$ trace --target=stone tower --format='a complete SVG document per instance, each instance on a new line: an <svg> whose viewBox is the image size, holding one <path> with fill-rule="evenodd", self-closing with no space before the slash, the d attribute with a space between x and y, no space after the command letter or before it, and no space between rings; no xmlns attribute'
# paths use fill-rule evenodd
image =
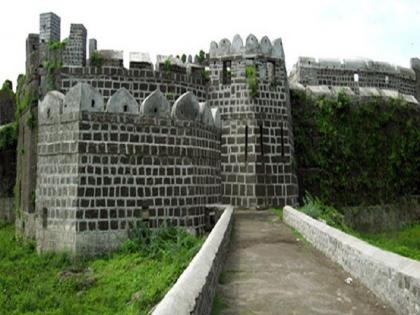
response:
<svg viewBox="0 0 420 315"><path fill-rule="evenodd" d="M274 206L293 205L297 204L297 179L293 165L293 140L288 82L283 48L281 38L272 42L265 36L259 42L254 35L248 35L245 46L240 36L236 35L232 43L227 39L222 39L219 44L211 42L209 57L210 82L208 102L211 107L219 107L222 121L221 169L223 202L239 207L252 208L264 208Z"/></svg>
<svg viewBox="0 0 420 315"><path fill-rule="evenodd" d="M49 13L44 13L40 14L40 31L39 35L40 37L40 41L43 43L47 43L50 41L60 41L61 35L60 31L61 25L61 20L59 16L51 12L47 12Z"/></svg>
<svg viewBox="0 0 420 315"><path fill-rule="evenodd" d="M71 24L70 31L70 35L63 54L63 62L65 66L85 66L86 64L87 37L87 31L83 24Z"/></svg>

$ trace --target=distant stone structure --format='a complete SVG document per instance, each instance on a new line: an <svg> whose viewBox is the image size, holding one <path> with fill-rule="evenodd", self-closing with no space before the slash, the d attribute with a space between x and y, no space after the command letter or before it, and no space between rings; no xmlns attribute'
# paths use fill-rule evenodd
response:
<svg viewBox="0 0 420 315"><path fill-rule="evenodd" d="M129 69L124 67L123 52L116 50L99 50L96 39L89 39L89 60L86 60L87 31L82 24L72 24L67 44L56 44L60 39L60 18L52 13L41 14L40 34L29 34L26 44L26 80L24 89L31 98L33 106L20 116L18 148L26 153L17 157L18 216L16 222L17 234L37 240L38 250L67 250L79 254L95 254L114 249L127 237L127 231L141 221L153 228L168 224L185 227L195 233L202 233L207 223L206 205L227 203L240 208L263 208L297 204L298 190L295 166L289 83L285 67L285 58L281 38L271 42L266 36L259 40L250 34L244 43L237 34L231 42L227 39L211 43L209 52L204 59L188 56L185 62L172 56L158 56L155 65L147 53L130 52ZM322 90L345 86L354 94L362 94L365 87L383 89L390 96L403 95L413 102L420 89L416 74L411 69L392 68L374 63L356 65L332 63L324 64L301 58L290 79L293 88ZM31 116L36 122L30 129L24 122ZM360 85L351 81L357 71Z"/></svg>
<svg viewBox="0 0 420 315"><path fill-rule="evenodd" d="M389 97L400 97L409 102L417 103L419 87L416 83L419 77L413 69L395 66L385 62L379 62L361 59L357 60L321 59L317 60L309 57L300 57L290 73L289 80L292 87L296 89L306 89L315 94L336 95L338 92L343 91L348 94L364 97L378 96Z"/></svg>

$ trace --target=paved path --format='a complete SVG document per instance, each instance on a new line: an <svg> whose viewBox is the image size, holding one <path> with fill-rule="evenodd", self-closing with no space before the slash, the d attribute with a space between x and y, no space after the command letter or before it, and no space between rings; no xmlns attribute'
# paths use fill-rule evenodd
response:
<svg viewBox="0 0 420 315"><path fill-rule="evenodd" d="M250 212L242 211L235 214L235 222L232 242L217 290L217 294L225 305L221 313L226 315L235 314L245 315L252 314L289 314L304 315L309 314L368 315L387 315L394 314L391 309L383 304L369 291L356 280L350 285L346 284L345 279L350 276L342 269L302 240L297 241L297 236L273 214L268 212Z"/></svg>

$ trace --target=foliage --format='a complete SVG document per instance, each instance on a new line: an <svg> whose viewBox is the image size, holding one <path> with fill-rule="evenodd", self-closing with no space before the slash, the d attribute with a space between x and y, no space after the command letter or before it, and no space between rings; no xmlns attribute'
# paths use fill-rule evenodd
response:
<svg viewBox="0 0 420 315"><path fill-rule="evenodd" d="M149 250L143 245L138 244L136 239L127 242L120 251L108 256L87 259L73 258L66 254L37 254L33 243L20 243L14 238L14 226L7 226L0 229L0 302L0 313L11 314L145 314L160 300L182 272L198 249L203 240L193 237L182 230L170 229L162 229L155 232L144 232L149 235L148 243L153 249Z"/></svg>
<svg viewBox="0 0 420 315"><path fill-rule="evenodd" d="M0 150L3 150L12 146L16 143L17 137L17 124L15 122L0 126Z"/></svg>
<svg viewBox="0 0 420 315"><path fill-rule="evenodd" d="M313 98L301 92L291 91L295 152L298 170L307 170L300 175L303 180L303 189L325 201L337 206L351 206L365 204L375 204L392 201L401 196L420 193L420 110L418 106L408 104L400 99L390 99L376 98L366 101L354 101L344 94L340 94L337 99Z"/></svg>
<svg viewBox="0 0 420 315"><path fill-rule="evenodd" d="M31 129L33 128L34 124L32 112L29 112L28 116L27 114L26 122L26 126Z"/></svg>
<svg viewBox="0 0 420 315"><path fill-rule="evenodd" d="M274 208L270 209L280 220L283 220L283 209L281 208Z"/></svg>
<svg viewBox="0 0 420 315"><path fill-rule="evenodd" d="M418 260L420 261L420 224L416 224L403 227L399 230L383 232L384 233L355 233L355 235L361 238L371 244L386 250L391 251L403 256Z"/></svg>
<svg viewBox="0 0 420 315"><path fill-rule="evenodd" d="M204 81L209 81L210 79L210 71L206 69L203 69L202 72L202 77Z"/></svg>
<svg viewBox="0 0 420 315"><path fill-rule="evenodd" d="M206 55L204 51L202 50L200 50L198 54L195 57L195 58L199 64L203 64L204 63L206 59Z"/></svg>
<svg viewBox="0 0 420 315"><path fill-rule="evenodd" d="M170 59L165 59L165 60L163 64L163 70L165 73L169 73L172 69L172 64Z"/></svg>
<svg viewBox="0 0 420 315"><path fill-rule="evenodd" d="M185 62L186 64L187 58L186 54L182 54L181 59L181 60L184 64Z"/></svg>
<svg viewBox="0 0 420 315"><path fill-rule="evenodd" d="M337 228L345 232L361 239L377 247L414 259L420 260L420 224L408 225L396 230L379 233L364 233L356 231L345 224L343 215L337 209L322 202L319 199L307 196L303 207L299 208L299 210L316 219L322 220L329 225Z"/></svg>
<svg viewBox="0 0 420 315"><path fill-rule="evenodd" d="M299 210L312 217L323 221L329 225L340 229L346 231L350 231L349 227L345 223L344 216L333 207L325 204L320 199L307 194L304 199L304 204Z"/></svg>
<svg viewBox="0 0 420 315"><path fill-rule="evenodd" d="M255 66L251 65L247 65L249 66L246 66L245 73L246 81L249 93L251 97L252 98L256 98L258 94L258 83L257 79L256 70Z"/></svg>
<svg viewBox="0 0 420 315"><path fill-rule="evenodd" d="M103 66L104 60L103 56L97 51L94 51L91 55L89 60L89 64L92 66L96 67L100 67L99 68Z"/></svg>
<svg viewBox="0 0 420 315"><path fill-rule="evenodd" d="M48 46L49 49L55 51L63 51L65 48L68 42L68 38L67 38L62 41L49 41Z"/></svg>
<svg viewBox="0 0 420 315"><path fill-rule="evenodd" d="M3 92L7 93L10 97L14 97L13 89L13 85L11 81L9 80L5 80L0 91Z"/></svg>

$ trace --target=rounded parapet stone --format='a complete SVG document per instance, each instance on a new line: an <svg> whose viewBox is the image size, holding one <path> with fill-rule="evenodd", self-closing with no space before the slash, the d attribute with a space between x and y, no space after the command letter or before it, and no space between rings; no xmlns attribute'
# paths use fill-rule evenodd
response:
<svg viewBox="0 0 420 315"><path fill-rule="evenodd" d="M39 104L38 111L39 120L41 121L43 120L47 120L53 117L57 117L63 112L63 108L65 100L65 96L60 92L56 91L51 91L47 93L43 99Z"/></svg>
<svg viewBox="0 0 420 315"><path fill-rule="evenodd" d="M245 49L247 54L258 54L260 51L260 47L258 41L258 40L255 35L251 34L247 36Z"/></svg>
<svg viewBox="0 0 420 315"><path fill-rule="evenodd" d="M262 53L267 55L271 55L272 51L272 44L270 40L267 36L264 36L261 40L260 45L261 51Z"/></svg>
<svg viewBox="0 0 420 315"><path fill-rule="evenodd" d="M121 113L138 114L139 110L138 104L134 97L130 94L128 90L124 88L121 88L111 96L106 106L106 111L114 113Z"/></svg>
<svg viewBox="0 0 420 315"><path fill-rule="evenodd" d="M284 59L284 53L283 46L281 38L280 38L273 40L272 49L272 57L277 58Z"/></svg>
<svg viewBox="0 0 420 315"><path fill-rule="evenodd" d="M172 108L171 117L176 120L184 120L195 121L199 120L200 115L199 114L200 109L199 108L199 103L196 98L192 92L186 92L179 97L174 104Z"/></svg>
<svg viewBox="0 0 420 315"><path fill-rule="evenodd" d="M229 55L231 51L231 42L226 37L219 42L218 54L222 56L225 55Z"/></svg>
<svg viewBox="0 0 420 315"><path fill-rule="evenodd" d="M102 95L95 89L87 83L78 83L68 91L65 97L64 108L64 112L88 111L91 112L102 112L104 109L104 103Z"/></svg>
<svg viewBox="0 0 420 315"><path fill-rule="evenodd" d="M215 107L211 108L211 111L214 123L214 126L219 129L222 127L222 124L220 111L218 107Z"/></svg>
<svg viewBox="0 0 420 315"><path fill-rule="evenodd" d="M217 57L218 51L218 44L214 41L213 40L210 44L210 48L209 53L210 58L212 58Z"/></svg>
<svg viewBox="0 0 420 315"><path fill-rule="evenodd" d="M199 107L200 119L203 124L210 126L214 126L214 122L211 110L209 106L208 106L206 102L201 102L203 103L199 103Z"/></svg>
<svg viewBox="0 0 420 315"><path fill-rule="evenodd" d="M158 89L153 92L144 100L140 106L140 115L143 116L157 118L170 118L170 105L166 98L161 91Z"/></svg>
<svg viewBox="0 0 420 315"><path fill-rule="evenodd" d="M240 35L238 34L236 34L233 39L231 47L231 52L234 54L238 54L243 52L244 48L243 41Z"/></svg>

